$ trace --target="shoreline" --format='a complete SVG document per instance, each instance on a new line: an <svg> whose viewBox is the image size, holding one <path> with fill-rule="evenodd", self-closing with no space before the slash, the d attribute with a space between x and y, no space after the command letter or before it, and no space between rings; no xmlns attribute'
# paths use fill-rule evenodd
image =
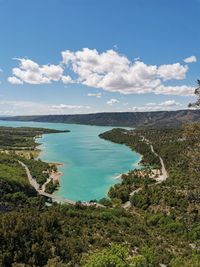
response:
<svg viewBox="0 0 200 267"><path fill-rule="evenodd" d="M57 183L60 184L60 180L61 176L63 176L64 173L60 171L55 171L57 172L53 171L50 173L49 179L50 178L51 178L53 182L53 183Z"/></svg>
<svg viewBox="0 0 200 267"><path fill-rule="evenodd" d="M55 187L54 191L51 193L52 195L57 191L60 186L60 182L61 176L63 176L64 173L58 169L60 167L64 165L64 164L56 162L46 162L51 166L56 166L57 170L53 170L49 173L49 177L45 183L43 184L44 188L43 186L43 190L45 193L46 186L50 183L52 182Z"/></svg>
<svg viewBox="0 0 200 267"><path fill-rule="evenodd" d="M64 164L65 163L49 161L43 160L43 161L48 163L50 165L55 165L58 169L55 173L55 171L53 171L49 174L49 178L47 183L44 184L47 185L53 182L54 185L57 186L51 194L54 195L59 189L60 185L60 181L61 177L65 174L60 170L59 169L60 166L61 168ZM144 167L142 163L143 155L142 155L135 150L131 149L130 147L125 144L122 145L124 145L133 152L137 154L138 156L138 158L135 163L134 160L131 164L130 169L122 173L121 173L114 175L113 176L113 180L117 181L116 182L115 184L121 184L122 182L122 176L127 174L131 171L135 170L139 170L143 168ZM37 147L41 147L38 149L37 149L39 152L37 158L44 152L44 149L40 149L43 144L44 143L40 141L40 142ZM109 198L108 193L110 189L113 185L112 185L108 187L108 191L106 195L103 197L108 198L108 196ZM39 139L43 138L43 134L42 136L37 136L36 139L37 141L37 137ZM45 192L45 187L44 190Z"/></svg>
<svg viewBox="0 0 200 267"><path fill-rule="evenodd" d="M58 168L64 166L64 163L58 162L48 161L42 160L48 163L50 165L54 165L59 169L55 172L56 171L52 171L49 175L48 183L47 181L45 184L45 185L49 185L47 184L53 182L54 185L57 185L56 189L50 194L54 195L59 189L60 185L60 181L61 177L65 174ZM129 170L125 172L114 175L113 178L116 182L115 184L121 184L122 182L122 177L123 175L127 175L130 171L143 169L141 168L144 167L142 163L143 155L139 154L136 150L133 150L128 146L124 144L122 145L124 145L138 155L138 158L136 162L132 162ZM40 148L36 150L39 151L37 158L39 158L39 157L44 150ZM108 196L109 198L108 193L110 189L113 185L112 185L108 187L108 191L106 195L103 197L108 198ZM39 143L37 147L41 147L43 143ZM42 136L39 136L35 139L40 138L41 140ZM45 187L44 190L42 191L45 191Z"/></svg>
<svg viewBox="0 0 200 267"><path fill-rule="evenodd" d="M122 175L126 175L131 171L136 170L134 169L139 170L143 170L141 169L145 168L145 164L144 166L142 162L143 157L144 156L135 151L131 149L133 151L138 155L139 155L139 159L135 165L134 163L135 167L133 170L132 168L126 172L121 173L114 176L113 178L114 180L118 180L122 179ZM129 148L131 147L126 146Z"/></svg>
<svg viewBox="0 0 200 267"><path fill-rule="evenodd" d="M60 186L60 180L64 173L60 170L59 171L59 167L61 167L65 164L64 163L58 162L49 161L41 160L49 164L49 166L55 166L57 170L53 170L49 173L49 177L46 182L42 185L43 187L43 192L45 192L46 186L47 185L52 182L56 187L57 188L53 191L52 195L57 191ZM42 143L38 143L38 145L36 149L37 153L35 159L39 159L41 154L41 153L45 150L41 149ZM43 135L39 136L38 135L35 139L35 141L40 138L41 139ZM41 148L38 148L39 147Z"/></svg>

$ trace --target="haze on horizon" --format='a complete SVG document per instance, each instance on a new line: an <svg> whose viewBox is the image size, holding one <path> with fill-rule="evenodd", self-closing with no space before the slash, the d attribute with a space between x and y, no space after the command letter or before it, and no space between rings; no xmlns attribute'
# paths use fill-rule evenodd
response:
<svg viewBox="0 0 200 267"><path fill-rule="evenodd" d="M178 0L170 1L154 0L150 1L140 0L112 0L108 1L76 0L50 0L46 1L0 0L0 34L1 38L0 61L0 97L0 115L67 114L106 112L174 110L187 108L188 103L194 101L194 91L198 77L199 61L199 45L200 37L198 33L200 4L199 0Z"/></svg>

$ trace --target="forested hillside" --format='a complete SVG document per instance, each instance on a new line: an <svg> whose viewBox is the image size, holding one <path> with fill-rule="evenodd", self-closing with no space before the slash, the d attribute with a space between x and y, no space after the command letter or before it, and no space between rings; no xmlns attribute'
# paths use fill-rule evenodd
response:
<svg viewBox="0 0 200 267"><path fill-rule="evenodd" d="M2 120L28 121L45 122L53 122L82 124L106 126L117 126L140 127L176 127L181 125L187 122L200 122L200 110L178 110L176 111L167 111L145 112L121 112L101 113L89 114L67 115L52 115L30 116L1 117Z"/></svg>

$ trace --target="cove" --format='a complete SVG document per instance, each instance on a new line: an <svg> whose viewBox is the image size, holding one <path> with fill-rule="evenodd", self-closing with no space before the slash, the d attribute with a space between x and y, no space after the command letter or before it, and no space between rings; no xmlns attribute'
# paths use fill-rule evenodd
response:
<svg viewBox="0 0 200 267"><path fill-rule="evenodd" d="M60 179L60 188L53 194L75 201L83 201L98 200L107 196L108 191L111 186L119 182L119 179L115 178L123 173L125 173L134 168L139 168L138 163L140 160L140 155L128 148L127 146L110 142L103 139L99 138L99 134L112 129L115 127L94 126L70 124L54 123L24 122L4 121L0 121L0 126L5 126L18 127L22 126L31 127L39 127L63 130L71 130L67 133L46 134L37 140L41 143L40 148L42 151L39 157L45 161L62 163L59 169L63 174Z"/></svg>

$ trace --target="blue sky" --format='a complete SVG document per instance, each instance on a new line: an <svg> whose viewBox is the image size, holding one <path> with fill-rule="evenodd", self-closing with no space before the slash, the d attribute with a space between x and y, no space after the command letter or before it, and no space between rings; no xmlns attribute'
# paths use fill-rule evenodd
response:
<svg viewBox="0 0 200 267"><path fill-rule="evenodd" d="M199 26L200 0L194 0L45 0L0 0L0 66L1 70L0 77L0 115L30 114L53 114L86 113L106 111L126 111L169 110L186 108L188 103L195 100L192 94L199 76L200 43Z"/></svg>

